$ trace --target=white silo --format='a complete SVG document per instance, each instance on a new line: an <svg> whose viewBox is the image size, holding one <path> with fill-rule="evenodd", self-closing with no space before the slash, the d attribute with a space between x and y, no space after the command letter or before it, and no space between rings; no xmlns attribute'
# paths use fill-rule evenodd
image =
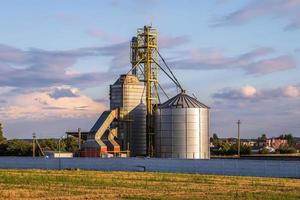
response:
<svg viewBox="0 0 300 200"><path fill-rule="evenodd" d="M155 119L155 149L156 157L169 158L201 159L210 159L209 140L209 107L200 102L196 99L182 92L159 106L156 112Z"/></svg>

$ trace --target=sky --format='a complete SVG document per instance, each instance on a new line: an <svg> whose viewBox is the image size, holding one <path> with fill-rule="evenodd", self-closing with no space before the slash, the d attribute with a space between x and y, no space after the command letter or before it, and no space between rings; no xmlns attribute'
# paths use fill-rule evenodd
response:
<svg viewBox="0 0 300 200"><path fill-rule="evenodd" d="M289 133L300 137L300 0L191 0L187 1L173 0L88 0L25 0L1 0L0 6L0 121L4 127L6 138L30 138L35 131L39 138L62 136L67 131L80 129L88 131L103 111L109 109L109 86L118 78L119 74L125 73L130 69L129 50L131 37L135 36L138 28L149 25L159 30L159 50L172 69L180 82L190 95L195 95L198 100L210 106L210 134L216 133L221 137L234 137L236 133L236 121L241 120L241 137L246 138L255 138L264 133L271 137ZM167 86L167 91L172 97L177 91L170 84L167 79L160 74L162 85Z"/></svg>

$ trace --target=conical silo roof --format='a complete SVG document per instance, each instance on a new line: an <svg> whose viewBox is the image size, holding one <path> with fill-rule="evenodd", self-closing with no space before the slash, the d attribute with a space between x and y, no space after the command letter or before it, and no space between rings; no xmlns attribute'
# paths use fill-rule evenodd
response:
<svg viewBox="0 0 300 200"><path fill-rule="evenodd" d="M164 103L159 106L160 109L171 108L208 108L209 110L209 107L204 104L200 102L196 99L188 95L187 95L184 91L179 94L175 96L168 100Z"/></svg>

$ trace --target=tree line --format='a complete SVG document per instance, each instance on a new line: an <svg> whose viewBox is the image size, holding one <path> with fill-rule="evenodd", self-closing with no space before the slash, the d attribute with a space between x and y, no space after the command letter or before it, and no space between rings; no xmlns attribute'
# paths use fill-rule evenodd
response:
<svg viewBox="0 0 300 200"><path fill-rule="evenodd" d="M238 154L238 150L237 141L233 144L228 142L229 141L225 139L221 139L216 135L218 134L213 134L213 135L210 139L210 141L213 145L214 146L211 150L212 155L236 155ZM292 134L283 134L278 137L278 138L287 140L287 144L283 144L279 146L280 147L273 152L273 153L284 154L293 153L297 153L297 151L295 147L296 141ZM260 142L264 142L267 138L266 134L262 134L261 136L256 139L256 145L253 147L242 142L244 140L241 140L240 150L240 154L243 155L248 155L252 153L252 149L257 147ZM263 146L259 149L258 153L263 154L269 154L270 152L267 147Z"/></svg>
<svg viewBox="0 0 300 200"><path fill-rule="evenodd" d="M1 124L0 126L0 156L32 156L33 153L32 140L15 139L7 140L4 136L3 130ZM79 154L78 144L78 140L76 138L72 137L67 137L69 138L62 139L60 143L60 149L63 153L65 151L69 152L72 152L75 156ZM49 138L51 139L39 139L38 141L43 151L59 151L59 139L53 138ZM36 155L37 155L41 154L38 148L36 148Z"/></svg>

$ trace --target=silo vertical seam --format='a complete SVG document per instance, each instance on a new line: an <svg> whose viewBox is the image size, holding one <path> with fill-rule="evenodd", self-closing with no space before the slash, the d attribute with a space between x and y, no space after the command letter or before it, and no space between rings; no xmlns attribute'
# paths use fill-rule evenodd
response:
<svg viewBox="0 0 300 200"><path fill-rule="evenodd" d="M207 150L208 154L206 158L209 159L210 157L210 145L209 136L210 130L209 132L210 124L210 118L209 113L207 108L207 136L208 134L207 141L207 145L208 143Z"/></svg>
<svg viewBox="0 0 300 200"><path fill-rule="evenodd" d="M186 151L186 157L184 158L188 158L188 154L187 151L188 147L187 140L187 120L188 122L187 115L187 108L185 108L185 134L186 138L185 136L186 142L185 141Z"/></svg>
<svg viewBox="0 0 300 200"><path fill-rule="evenodd" d="M199 147L198 145L199 153L199 157L201 160L202 156L202 151L201 147L202 147L201 139L202 135L201 128L201 108L198 109L199 113L198 121L199 129L199 133L198 131L199 139Z"/></svg>

